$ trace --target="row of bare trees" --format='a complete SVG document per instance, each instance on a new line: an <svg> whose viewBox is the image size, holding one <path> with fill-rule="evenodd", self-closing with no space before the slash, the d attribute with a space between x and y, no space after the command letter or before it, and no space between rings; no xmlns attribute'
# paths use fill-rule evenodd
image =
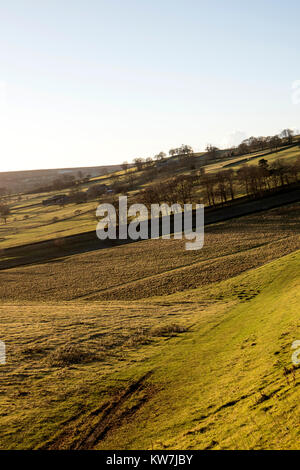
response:
<svg viewBox="0 0 300 470"><path fill-rule="evenodd" d="M277 151L280 146L285 145L289 145L293 144L295 134L293 130L289 129L285 129L278 135L271 136L263 137L265 136L255 137L251 137L242 141L240 145L236 148L240 154L247 154L252 153L258 151L263 151L268 149L271 151Z"/></svg>
<svg viewBox="0 0 300 470"><path fill-rule="evenodd" d="M174 177L162 183L157 183L152 185L148 187L140 193L139 198L140 202L144 203L148 207L152 204L159 204L163 202L171 205L174 203L179 203L183 204L191 202L193 199L193 192L195 185L195 176L177 176L179 177Z"/></svg>
<svg viewBox="0 0 300 470"><path fill-rule="evenodd" d="M246 195L250 197L258 197L263 196L265 192L276 190L284 186L299 182L300 178L300 158L293 163L287 163L281 160L277 160L270 164L265 159L261 159L258 165L244 165L235 172L231 169L223 170L216 173L206 174L204 173L200 179L200 184L204 189L206 202L210 205L216 205L216 203L224 203L235 198L237 193Z"/></svg>
<svg viewBox="0 0 300 470"><path fill-rule="evenodd" d="M213 173L206 173L203 169L199 172L188 175L182 175L171 178L163 182L150 185L139 194L139 200L148 206L165 202L170 205L174 203L186 204L185 203L201 202L213 207L218 204L224 204L235 199L239 195L246 195L249 197L261 197L267 192L273 191L290 184L299 182L300 178L300 158L293 163L286 163L280 160L277 160L270 164L265 159L261 159L258 165L244 165L236 171L232 169L227 169Z"/></svg>
<svg viewBox="0 0 300 470"><path fill-rule="evenodd" d="M162 161L166 159L167 155L165 152L161 151L152 158L150 157L144 158L140 157L134 158L133 162L137 168L138 171L152 167L156 162ZM177 148L170 149L169 154L171 156L179 156L186 157L192 155L193 151L192 147L188 145L183 144ZM130 168L130 164L126 161L124 161L121 166L126 173Z"/></svg>
<svg viewBox="0 0 300 470"><path fill-rule="evenodd" d="M227 156L234 155L243 155L266 150L277 151L280 146L293 144L295 133L292 129L284 129L280 134L272 136L263 136L255 137L253 136L242 141L237 147L229 148L223 155ZM151 157L145 158L138 157L133 160L138 170L151 167L155 162L164 160L167 156L167 154L163 152L159 152L153 159ZM181 160L187 162L183 158L193 155L194 151L192 147L188 145L183 144L177 148L173 148L169 150L169 156L177 156L181 157ZM211 144L206 145L206 153L213 158L217 156L219 151L218 147ZM127 171L129 169L129 165L126 160L122 165L123 170Z"/></svg>
<svg viewBox="0 0 300 470"><path fill-rule="evenodd" d="M298 182L300 174L300 158L293 163L287 163L279 159L270 164L265 159L261 159L258 166L250 165L252 166L244 166L239 169L237 173L237 177L246 194L249 196L260 196L265 192Z"/></svg>

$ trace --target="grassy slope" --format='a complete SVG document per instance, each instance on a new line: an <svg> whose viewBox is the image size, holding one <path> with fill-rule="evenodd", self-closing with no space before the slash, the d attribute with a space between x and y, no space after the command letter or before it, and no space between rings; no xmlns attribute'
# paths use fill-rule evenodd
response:
<svg viewBox="0 0 300 470"><path fill-rule="evenodd" d="M43 304L21 307L17 305L3 305L1 309L2 322L12 345L22 344L4 378L9 394L1 396L2 422L1 439L3 447L33 448L45 443L47 448L195 448L199 449L210 448L296 448L299 441L299 416L298 405L300 378L298 370L284 377L284 367L291 367L291 343L300 338L299 304L300 300L299 280L300 255L299 251L226 281L198 289L137 303L69 303L50 306ZM99 348L104 322L106 331L111 331L110 320L113 324L114 335L103 339L111 343L104 358L98 357L94 361L62 368L48 366L42 353L37 348L37 357L24 356L24 347L33 343L36 348L44 343L50 349L68 340ZM158 337L147 328L175 321L190 327L187 332L174 336ZM138 328L146 328L146 336L152 342L143 345L144 341L127 344L128 335ZM49 344L49 328L54 330ZM23 354L22 364L17 354Z"/></svg>
<svg viewBox="0 0 300 470"><path fill-rule="evenodd" d="M187 301L192 302L218 298L230 303L225 311L216 305L216 313L209 318L200 319L190 332L162 347L158 354L133 372L135 377L141 375L147 370L153 370L153 376L147 381L154 386L154 392L132 419L123 423L111 432L96 448L141 448L146 447L187 448L297 448L299 441L299 410L298 406L300 378L299 371L295 371L295 381L292 374L285 378L284 367L291 367L291 343L300 337L299 303L300 299L299 279L300 265L300 253L299 252L202 291L175 295L172 300L180 302Z"/></svg>
<svg viewBox="0 0 300 470"><path fill-rule="evenodd" d="M96 209L98 205L96 201L78 205L74 204L69 205L63 208L56 206L43 207L39 205L32 207L23 206L19 209L13 210L13 218L8 219L7 224L0 224L0 244L1 248L13 246L21 246L24 244L44 240L52 239L83 232L94 230L97 222L95 216ZM54 223L54 218L58 219ZM28 219L24 219L27 215Z"/></svg>

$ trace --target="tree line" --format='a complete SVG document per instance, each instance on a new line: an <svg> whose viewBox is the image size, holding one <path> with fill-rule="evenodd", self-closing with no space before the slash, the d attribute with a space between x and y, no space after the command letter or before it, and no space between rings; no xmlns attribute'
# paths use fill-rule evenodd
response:
<svg viewBox="0 0 300 470"><path fill-rule="evenodd" d="M243 165L236 172L232 169L226 169L216 172L210 173L206 173L204 168L189 175L181 175L172 177L165 181L160 183L154 183L139 193L138 199L146 205L166 203L169 204L178 203L182 204L191 203L203 203L209 206L214 206L232 201L238 196L243 195L255 198L264 196L266 193L271 192L288 185L299 182L300 178L300 158L293 163L286 163L279 159L271 163L262 158L257 165Z"/></svg>
<svg viewBox="0 0 300 470"><path fill-rule="evenodd" d="M253 136L243 140L238 146L230 147L222 152L222 156L225 158L232 156L246 155L252 153L265 150L276 151L281 147L285 145L290 145L294 143L295 132L290 129L284 129L281 133L273 136L263 136L255 137ZM149 168L157 162L161 162L167 158L167 154L162 151L152 158L150 157L145 158L139 157L133 159L133 162L137 168L138 171ZM189 157L195 154L192 146L183 144L179 147L170 149L168 153L169 157L179 157L179 161L184 162L189 160L183 157ZM205 149L205 153L212 158L216 158L220 150L216 145L208 144ZM130 165L126 160L122 165L122 168L126 173L130 167Z"/></svg>

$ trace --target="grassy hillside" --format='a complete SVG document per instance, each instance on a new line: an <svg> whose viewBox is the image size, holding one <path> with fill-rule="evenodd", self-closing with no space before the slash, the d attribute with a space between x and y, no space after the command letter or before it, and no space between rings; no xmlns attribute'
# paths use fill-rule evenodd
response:
<svg viewBox="0 0 300 470"><path fill-rule="evenodd" d="M299 295L300 251L222 282L164 297L136 302L73 302L63 303L1 304L2 339L7 342L9 360L1 376L1 388L6 393L0 395L1 411L1 448L53 448L138 449L144 448L225 449L296 448L299 441L298 407L300 376L291 366L291 343L300 338Z"/></svg>
<svg viewBox="0 0 300 470"><path fill-rule="evenodd" d="M0 366L0 448L5 449L285 449L297 448L299 440L299 370L291 366L291 344L300 338L299 304L300 232L300 202L211 225L206 228L204 248L198 251L185 251L184 240L147 240L106 248L72 254L64 249L64 235L95 228L94 201L60 208L41 206L42 193L14 203L15 219L1 226L2 247L51 238L52 260L36 262L31 247L21 247L18 251L2 252L0 276L0 340L7 344L7 364ZM15 260L20 266L8 269L4 262Z"/></svg>
<svg viewBox="0 0 300 470"><path fill-rule="evenodd" d="M13 216L9 219L7 224L0 224L0 244L1 248L13 246L21 246L28 243L44 240L61 238L65 236L87 231L94 230L97 222L95 217L96 209L98 205L96 201L92 201L78 205L76 204L71 204L65 207L54 206L42 206L41 201L50 196L48 195L38 195L19 202L13 206ZM58 192L52 194L58 194Z"/></svg>
<svg viewBox="0 0 300 470"><path fill-rule="evenodd" d="M146 363L137 367L134 376L142 376L148 371L153 371L144 387L146 399L132 418L120 423L113 422L111 431L107 432L103 441L96 443L96 448L113 448L117 445L126 448L158 447L163 448L234 448L296 448L299 441L298 406L300 378L299 371L291 372L291 343L300 336L299 308L300 294L299 286L300 252L234 279L189 295L172 297L175 301L204 302L220 297L220 305L215 304L210 316L199 313L199 319L190 331L162 346L160 352ZM285 375L285 367L289 369L290 374ZM224 311L223 301L227 304Z"/></svg>

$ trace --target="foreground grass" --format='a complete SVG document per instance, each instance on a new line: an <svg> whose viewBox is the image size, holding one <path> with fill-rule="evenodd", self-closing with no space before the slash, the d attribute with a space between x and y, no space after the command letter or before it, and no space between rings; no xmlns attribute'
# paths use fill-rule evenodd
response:
<svg viewBox="0 0 300 470"><path fill-rule="evenodd" d="M0 366L0 440L2 448L22 448L35 447L56 432L69 420L110 396L110 387L115 374L151 353L160 342L160 334L170 337L174 328L174 322L180 322L180 328L184 329L191 325L192 319L189 306L169 305L133 303L128 304L107 302L83 304L79 303L25 304L4 304L0 306L1 330L1 340L5 341L7 350L7 364ZM139 347L149 344L149 349L141 357Z"/></svg>
<svg viewBox="0 0 300 470"><path fill-rule="evenodd" d="M137 302L110 302L20 305L2 304L1 309L2 337L8 344L8 365L1 367L1 448L41 448L148 449L154 448L209 449L276 449L297 448L300 433L298 401L300 380L299 371L291 369L291 343L300 338L299 303L300 251L223 282L165 297ZM71 344L81 352L74 356L66 346Z"/></svg>

